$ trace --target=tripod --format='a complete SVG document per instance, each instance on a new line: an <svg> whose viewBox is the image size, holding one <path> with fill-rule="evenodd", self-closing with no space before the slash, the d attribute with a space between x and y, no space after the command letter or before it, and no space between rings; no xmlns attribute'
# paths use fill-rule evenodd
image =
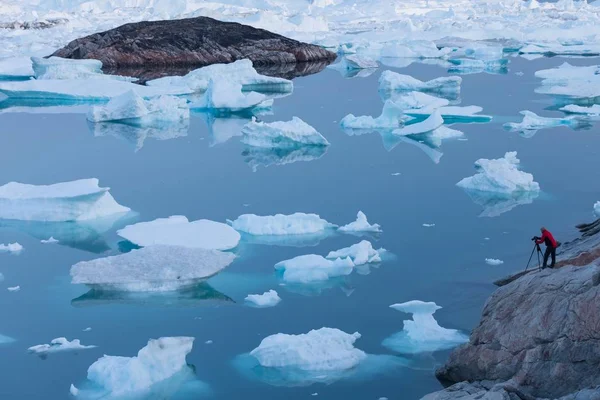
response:
<svg viewBox="0 0 600 400"><path fill-rule="evenodd" d="M528 269L534 253L537 249L538 269L541 269L541 257L543 257L543 253L541 249L539 244L535 243L533 248L526 267L525 271L529 270Z"/></svg>

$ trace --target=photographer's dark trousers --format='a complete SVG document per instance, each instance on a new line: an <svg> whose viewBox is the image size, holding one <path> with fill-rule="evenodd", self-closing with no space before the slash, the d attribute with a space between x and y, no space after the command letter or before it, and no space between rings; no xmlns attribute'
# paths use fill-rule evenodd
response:
<svg viewBox="0 0 600 400"><path fill-rule="evenodd" d="M543 268L547 267L548 258L551 256L552 258L552 262L550 266L552 269L555 265L556 257L556 248L551 246L547 246L544 255Z"/></svg>

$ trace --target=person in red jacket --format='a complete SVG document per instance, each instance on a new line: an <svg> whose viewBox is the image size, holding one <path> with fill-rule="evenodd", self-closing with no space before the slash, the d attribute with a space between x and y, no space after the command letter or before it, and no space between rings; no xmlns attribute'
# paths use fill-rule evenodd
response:
<svg viewBox="0 0 600 400"><path fill-rule="evenodd" d="M542 236L536 239L536 244L540 244L545 243L546 249L544 255L543 267L541 268L546 268L549 256L552 256L552 262L550 268L554 267L556 259L556 249L558 246L556 241L550 231L543 227L541 229Z"/></svg>

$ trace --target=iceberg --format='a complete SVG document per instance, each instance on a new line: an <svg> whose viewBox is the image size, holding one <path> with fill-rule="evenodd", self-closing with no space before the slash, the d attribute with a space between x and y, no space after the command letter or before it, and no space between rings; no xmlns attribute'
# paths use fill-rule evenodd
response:
<svg viewBox="0 0 600 400"><path fill-rule="evenodd" d="M367 219L366 215L360 210L357 215L356 221L350 223L339 228L338 227L338 231L345 232L374 232L378 233L382 232L380 224L370 224Z"/></svg>
<svg viewBox="0 0 600 400"><path fill-rule="evenodd" d="M177 246L156 245L130 251L126 253L77 263L72 267L70 272L73 284L84 284L108 290L119 291L173 291L191 287L208 278L215 275L233 262L236 256L234 254L213 250Z"/></svg>
<svg viewBox="0 0 600 400"><path fill-rule="evenodd" d="M0 59L0 81L9 80L27 80L31 78L34 73L32 67L31 59L28 57L12 57L8 58Z"/></svg>
<svg viewBox="0 0 600 400"><path fill-rule="evenodd" d="M200 99L192 102L189 106L191 109L208 111L225 114L230 113L236 113L268 108L272 107L273 101L265 95L257 92L243 92L241 84L224 80L213 80L211 79L206 90Z"/></svg>
<svg viewBox="0 0 600 400"><path fill-rule="evenodd" d="M517 152L507 152L503 158L497 159L480 159L475 162L475 167L478 172L475 176L465 178L456 184L464 189L505 194L513 194L523 192L539 192L540 188L539 184L533 180L533 175L519 170L518 167L520 161L517 157Z"/></svg>
<svg viewBox="0 0 600 400"><path fill-rule="evenodd" d="M246 302L254 307L261 308L272 307L278 304L281 300L278 294L275 290L270 290L262 294L252 294L248 295L245 299Z"/></svg>
<svg viewBox="0 0 600 400"><path fill-rule="evenodd" d="M382 261L381 256L384 251L386 250L382 249L377 250L373 249L372 244L368 241L364 240L354 245L335 251L330 252L325 258L334 260L350 258L355 266L358 266L370 263L377 263Z"/></svg>
<svg viewBox="0 0 600 400"><path fill-rule="evenodd" d="M341 120L340 125L345 129L361 130L376 129L395 129L404 125L404 123L412 119L404 114L403 109L399 107L396 103L390 100L387 100L384 105L382 113L379 117L375 118L368 116L361 116L357 117L352 114L347 115Z"/></svg>
<svg viewBox="0 0 600 400"><path fill-rule="evenodd" d="M59 243L59 240L56 239L52 236L51 236L47 239L42 239L40 242L43 244L50 244Z"/></svg>
<svg viewBox="0 0 600 400"><path fill-rule="evenodd" d="M81 79L98 78L113 79L133 82L137 80L136 78L110 75L104 75L102 71L102 61L91 59L66 59L54 56L49 58L31 57L31 62L35 79L41 80L48 79L54 79L58 80L69 79Z"/></svg>
<svg viewBox="0 0 600 400"><path fill-rule="evenodd" d="M293 283L300 283L304 284L318 282L326 281L333 278L349 275L353 270L354 264L351 258L347 257L343 259L339 258L334 260L327 259L319 255L311 254L300 256L287 260L275 264L275 269L281 276L283 281Z"/></svg>
<svg viewBox="0 0 600 400"><path fill-rule="evenodd" d="M503 261L498 259L486 258L485 260L486 264L494 266L500 265L504 263Z"/></svg>
<svg viewBox="0 0 600 400"><path fill-rule="evenodd" d="M255 118L242 129L242 142L249 146L269 148L292 148L300 146L329 146L329 142L318 132L312 127L297 117L293 117L291 121L284 122L278 121L270 123L262 122L257 122Z"/></svg>
<svg viewBox="0 0 600 400"><path fill-rule="evenodd" d="M437 351L452 348L469 340L468 336L457 330L444 328L439 325L433 316L436 311L441 308L433 302L425 302L415 300L404 303L391 305L390 308L413 315L412 320L405 320L403 331L397 333L385 339L382 344L386 347L399 353L408 354L414 354Z"/></svg>
<svg viewBox="0 0 600 400"><path fill-rule="evenodd" d="M556 68L537 71L534 76L542 79L541 86L535 90L537 93L546 94L573 99L594 99L600 95L600 66L596 65L592 66L573 66L567 63L564 63Z"/></svg>
<svg viewBox="0 0 600 400"><path fill-rule="evenodd" d="M405 111L407 116L414 117L419 117L428 116L435 112L439 112L445 123L488 123L493 117L485 115L478 115L478 113L482 111L482 108L478 106L444 106L435 108L431 107L427 107L419 109Z"/></svg>
<svg viewBox="0 0 600 400"><path fill-rule="evenodd" d="M98 186L98 179L92 178L48 185L33 185L11 182L0 187L0 219L35 221L83 221L95 219L115 214L123 214L129 212L129 208L119 205L109 193L109 188L102 188Z"/></svg>
<svg viewBox="0 0 600 400"><path fill-rule="evenodd" d="M45 354L66 351L74 351L95 348L95 345L82 345L79 339L75 339L71 341L67 340L64 336L59 338L56 338L51 341L50 344L43 344L30 347L28 349L29 352L40 354Z"/></svg>
<svg viewBox="0 0 600 400"><path fill-rule="evenodd" d="M503 126L511 131L516 132L521 132L526 137L531 137L540 129L565 126L575 129L579 128L585 125L585 123L579 116L571 116L559 118L554 118L542 117L530 111L521 111L523 118L522 122L518 123L507 123Z"/></svg>
<svg viewBox="0 0 600 400"><path fill-rule="evenodd" d="M460 92L460 86L462 82L462 78L455 76L437 78L426 82L421 81L408 75L399 74L388 70L383 72L379 80L379 90L384 92L401 91L414 91L450 93L455 92Z"/></svg>
<svg viewBox="0 0 600 400"><path fill-rule="evenodd" d="M63 101L104 102L128 92L133 91L143 98L149 98L164 95L178 95L191 94L190 90L174 87L149 87L130 82L111 79L90 78L86 79L51 79L31 80L15 82L0 82L0 93L14 99L37 99Z"/></svg>
<svg viewBox="0 0 600 400"><path fill-rule="evenodd" d="M289 215L277 214L273 216L260 216L252 214L246 214L239 216L236 220L231 221L231 225L235 230L253 235L302 235L319 233L336 227L336 225L330 223L315 214L296 213Z"/></svg>
<svg viewBox="0 0 600 400"><path fill-rule="evenodd" d="M158 245L168 245L211 250L227 250L235 248L240 240L240 234L230 226L226 224L204 219L191 222L184 216L171 216L167 218L161 218L148 222L141 222L116 231L118 235L135 244L142 247Z"/></svg>
<svg viewBox="0 0 600 400"><path fill-rule="evenodd" d="M186 76L170 76L156 79L147 82L147 86L162 87L181 87L196 92L203 92L209 89L209 81L225 80L230 83L241 86L244 91L288 93L293 91L293 82L284 78L271 77L259 74L254 68L251 60L247 59L243 59L227 64L215 64L191 71Z"/></svg>
<svg viewBox="0 0 600 400"><path fill-rule="evenodd" d="M172 96L160 96L155 98L151 98L146 100L134 91L129 91L113 98L106 105L93 106L87 116L87 119L92 122L120 121L127 120L140 120L136 123L143 125L158 121L177 121L189 118L189 111L186 100Z"/></svg>
<svg viewBox="0 0 600 400"><path fill-rule="evenodd" d="M248 146L243 152L244 160L255 173L259 167L269 167L275 165L286 165L298 162L309 162L319 159L325 155L327 151L328 146L304 146L297 148L278 149L262 148Z"/></svg>
<svg viewBox="0 0 600 400"><path fill-rule="evenodd" d="M435 110L428 118L423 121L407 125L399 129L395 129L392 133L395 135L401 136L414 135L423 133L433 131L441 126L444 122L442 117L439 112L440 111Z"/></svg>
<svg viewBox="0 0 600 400"><path fill-rule="evenodd" d="M379 66L376 60L366 57L353 54L344 56L339 63L329 65L328 68L338 70L345 77L351 78L352 77L366 77L371 75Z"/></svg>
<svg viewBox="0 0 600 400"><path fill-rule="evenodd" d="M567 113L576 114L581 114L593 117L597 117L600 116L600 104L594 104L588 107L580 106L574 104L570 104L560 108L560 111L563 111Z"/></svg>
<svg viewBox="0 0 600 400"><path fill-rule="evenodd" d="M78 398L88 399L121 398L129 397L150 398L153 394L162 398L170 398L181 390L206 389L202 383L197 380L192 368L186 362L186 356L191 352L194 338L190 337L164 337L149 340L147 345L138 352L137 356L129 357L104 355L92 364L87 370L87 381L78 388L71 384L71 394Z"/></svg>
<svg viewBox="0 0 600 400"><path fill-rule="evenodd" d="M22 245L17 242L13 243L5 244L0 244L0 252L19 253L24 249Z"/></svg>

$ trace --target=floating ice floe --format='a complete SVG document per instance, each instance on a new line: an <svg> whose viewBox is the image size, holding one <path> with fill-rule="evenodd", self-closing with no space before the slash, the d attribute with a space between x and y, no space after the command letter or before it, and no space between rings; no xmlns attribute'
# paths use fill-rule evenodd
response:
<svg viewBox="0 0 600 400"><path fill-rule="evenodd" d="M35 79L41 80L48 79L62 80L67 79L82 79L97 78L112 79L126 81L135 81L138 79L129 77L113 75L104 75L102 71L102 61L91 59L66 59L58 57L40 58L42 57L31 57L31 61Z"/></svg>
<svg viewBox="0 0 600 400"><path fill-rule="evenodd" d="M275 268L281 276L283 281L293 283L300 283L305 284L309 283L326 281L332 278L344 276L351 274L355 265L350 257L343 258L339 258L331 260L314 254L300 256L287 260L275 264Z"/></svg>
<svg viewBox="0 0 600 400"><path fill-rule="evenodd" d="M210 80L225 80L233 84L241 85L243 91L274 92L291 92L293 89L293 82L286 79L261 75L253 67L252 61L245 59L233 62L229 64L215 64L191 71L186 76L170 76L156 79L147 82L147 86L162 87L182 87L195 92L202 92L208 90Z"/></svg>
<svg viewBox="0 0 600 400"><path fill-rule="evenodd" d="M397 91L413 91L436 92L460 92L460 86L462 82L462 78L455 76L437 78L426 82L421 81L408 75L404 75L389 71L384 71L379 80L379 89L384 92Z"/></svg>
<svg viewBox="0 0 600 400"><path fill-rule="evenodd" d="M123 254L87 261L79 262L72 267L70 272L73 284L84 284L109 290L118 291L170 291L179 290L194 286L221 271L234 261L235 255L230 253L213 250L177 246L155 245L134 250Z"/></svg>
<svg viewBox="0 0 600 400"><path fill-rule="evenodd" d="M136 223L117 231L118 235L139 246L168 245L205 249L228 250L236 247L240 240L240 234L230 226L226 224L204 219L190 222L185 216L171 216L167 218L160 218L153 221Z"/></svg>
<svg viewBox="0 0 600 400"><path fill-rule="evenodd" d="M58 240L51 236L50 238L46 239L42 239L40 242L43 244L50 244L59 243L59 240Z"/></svg>
<svg viewBox="0 0 600 400"><path fill-rule="evenodd" d="M116 214L124 214L130 211L129 208L119 205L109 193L109 188L102 188L98 186L98 179L92 178L48 185L34 185L11 182L0 187L0 219L35 221L82 221L91 220Z"/></svg>
<svg viewBox="0 0 600 400"><path fill-rule="evenodd" d="M408 92L403 92L399 93L393 97L394 104L401 110L405 112L409 112L413 110L433 110L450 105L449 104L449 100L418 91L412 91Z"/></svg>
<svg viewBox="0 0 600 400"><path fill-rule="evenodd" d="M594 99L600 95L600 66L596 65L592 66L573 66L567 63L555 68L537 71L534 76L543 79L540 87L535 89L536 93L546 94L574 99Z"/></svg>
<svg viewBox="0 0 600 400"><path fill-rule="evenodd" d="M382 261L381 256L385 251L384 249L375 250L369 241L364 240L347 248L345 248L335 251L330 252L325 258L333 260L350 258L356 267L362 265L369 263L378 263Z"/></svg>
<svg viewBox="0 0 600 400"><path fill-rule="evenodd" d="M260 216L252 214L246 214L239 216L236 220L231 221L231 225L235 230L253 235L302 235L319 233L337 227L315 214L295 213L290 215L279 214L271 216Z"/></svg>
<svg viewBox="0 0 600 400"><path fill-rule="evenodd" d="M422 226L425 227L429 228L431 227L435 227L435 223L423 223Z"/></svg>
<svg viewBox="0 0 600 400"><path fill-rule="evenodd" d="M314 128L303 121L300 118L294 117L289 121L278 121L270 123L262 122L257 122L255 118L242 129L242 142L250 146L268 148L293 148L301 146L329 146L329 142L318 132Z"/></svg>
<svg viewBox="0 0 600 400"><path fill-rule="evenodd" d="M194 338L190 337L164 337L149 340L147 345L138 352L137 356L129 357L104 355L89 367L87 373L87 381L78 387L71 385L70 391L73 396L84 399L127 398L138 396L142 398L163 397L170 398L180 392L190 392L207 390L206 385L197 380L192 368L186 362L186 356L191 352Z"/></svg>
<svg viewBox="0 0 600 400"><path fill-rule="evenodd" d="M243 152L244 160L252 169L255 173L259 167L268 167L278 165L278 166L292 164L298 162L309 162L319 159L325 155L327 151L328 146L302 146L298 148L263 148L248 146Z"/></svg>
<svg viewBox="0 0 600 400"><path fill-rule="evenodd" d="M600 201L599 201L594 204L594 212L596 216L600 218Z"/></svg>
<svg viewBox="0 0 600 400"><path fill-rule="evenodd" d="M0 81L7 80L26 80L31 78L34 74L30 57L12 57L8 58L0 59Z"/></svg>
<svg viewBox="0 0 600 400"><path fill-rule="evenodd" d="M88 332L92 330L92 329L91 327L87 327L82 330L84 332Z"/></svg>
<svg viewBox="0 0 600 400"><path fill-rule="evenodd" d="M357 220L345 225L340 227L337 231L346 232L378 232L376 233L382 232L380 224L370 224L367 219L366 215L360 210L357 215Z"/></svg>
<svg viewBox="0 0 600 400"><path fill-rule="evenodd" d="M0 252L19 253L24 249L22 245L17 242L13 243L5 244L0 244Z"/></svg>
<svg viewBox="0 0 600 400"><path fill-rule="evenodd" d="M526 137L531 137L540 129L565 126L575 129L584 125L585 123L580 117L574 116L555 118L542 117L530 111L521 111L521 114L524 116L522 122L518 123L507 123L503 126L512 131L521 132Z"/></svg>
<svg viewBox="0 0 600 400"><path fill-rule="evenodd" d="M106 105L92 106L87 116L88 121L97 122L132 120L139 120L138 124L151 124L158 121L177 121L189 118L189 108L187 107L186 100L172 96L160 96L155 98L151 98L146 100L132 90L113 98Z"/></svg>
<svg viewBox="0 0 600 400"><path fill-rule="evenodd" d="M576 104L569 104L559 109L562 111L573 114L581 114L596 117L600 116L600 104L594 104L588 107L575 105Z"/></svg>
<svg viewBox="0 0 600 400"><path fill-rule="evenodd" d="M382 113L379 117L375 118L368 116L359 116L357 117L352 114L345 116L340 122L341 126L346 129L364 130L373 129L394 129L399 128L404 125L404 123L412 119L404 114L403 109L399 107L396 103L390 100L387 100L384 105Z"/></svg>
<svg viewBox="0 0 600 400"><path fill-rule="evenodd" d="M39 354L45 354L66 351L74 351L95 348L95 345L82 345L79 339L75 339L70 341L63 337L53 339L49 344L44 344L33 346L28 348L28 351Z"/></svg>
<svg viewBox="0 0 600 400"><path fill-rule="evenodd" d="M412 314L412 320L405 320L403 330L387 338L383 342L384 346L394 351L405 354L413 354L438 351L451 348L468 341L468 336L457 330L444 328L439 325L433 316L436 311L441 308L433 302L424 302L416 300L404 303L391 305L390 307L401 312Z"/></svg>
<svg viewBox="0 0 600 400"><path fill-rule="evenodd" d="M423 121L411 124L406 125L402 128L396 129L392 132L395 135L401 136L414 135L432 131L442 126L444 121L440 113L436 110L428 117Z"/></svg>
<svg viewBox="0 0 600 400"><path fill-rule="evenodd" d="M246 302L255 307L261 308L272 307L278 304L281 300L278 294L275 290L270 290L262 294L252 294L248 295L245 299Z"/></svg>
<svg viewBox="0 0 600 400"><path fill-rule="evenodd" d="M130 82L111 79L96 78L85 79L47 79L12 82L0 82L0 93L14 99L40 99L60 101L108 101L129 91L133 91L143 98L156 97L162 95L181 95L190 93L192 91L178 87L151 87L140 85Z"/></svg>
<svg viewBox="0 0 600 400"><path fill-rule="evenodd" d="M234 113L258 109L270 108L274 102L265 95L257 92L243 92L241 84L221 79L213 80L211 79L206 90L200 99L192 102L189 106L191 109L208 111L220 113Z"/></svg>
<svg viewBox="0 0 600 400"><path fill-rule="evenodd" d="M6 289L10 292L16 292L21 290L19 289L21 289L19 285L13 287L9 287Z"/></svg>
<svg viewBox="0 0 600 400"><path fill-rule="evenodd" d="M486 258L485 260L486 264L494 266L500 265L504 263L503 261L498 259Z"/></svg>
<svg viewBox="0 0 600 400"><path fill-rule="evenodd" d="M505 194L510 194L524 192L538 192L540 188L539 184L533 180L533 175L519 170L518 167L520 161L517 157L517 152L507 152L503 158L495 159L480 159L475 162L475 167L478 172L476 175L465 178L456 184L465 189Z"/></svg>

